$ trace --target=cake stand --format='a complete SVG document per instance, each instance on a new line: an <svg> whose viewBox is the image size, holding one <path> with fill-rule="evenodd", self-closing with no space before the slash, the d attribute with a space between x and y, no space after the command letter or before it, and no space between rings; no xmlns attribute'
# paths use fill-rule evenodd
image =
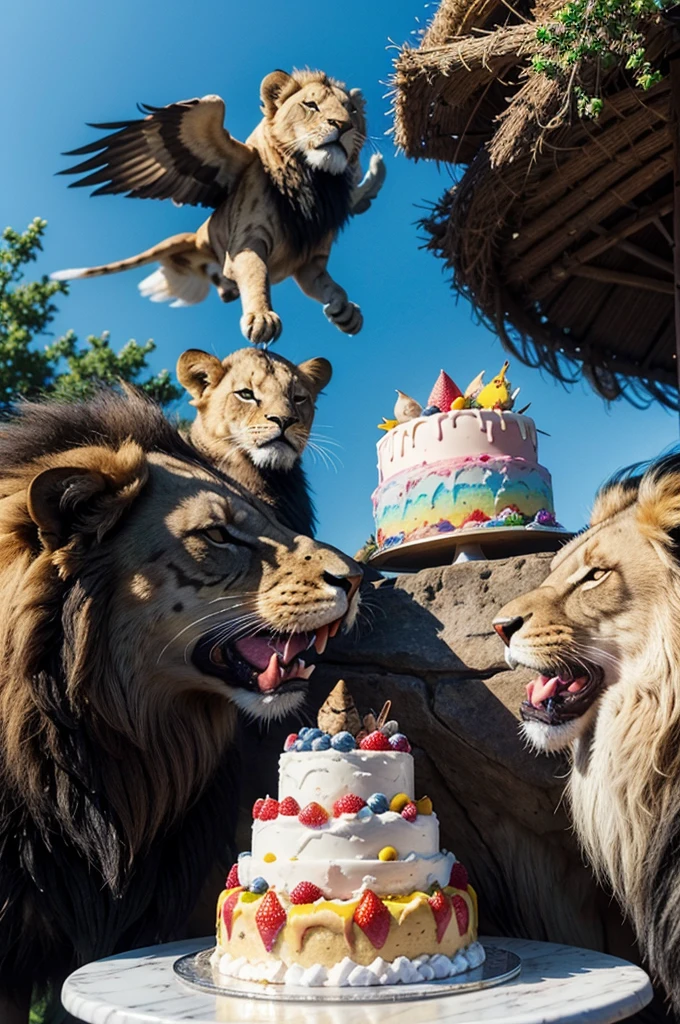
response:
<svg viewBox="0 0 680 1024"><path fill-rule="evenodd" d="M555 552L574 535L570 531L550 527L500 526L498 527L461 529L439 535L406 542L383 550L370 557L369 564L383 571L408 572L450 564L454 562L506 557L541 552Z"/></svg>
<svg viewBox="0 0 680 1024"><path fill-rule="evenodd" d="M176 960L211 945L212 939L207 938L137 950L84 966L69 977L63 986L62 999L67 1011L88 1024L226 1024L327 1024L382 1024L387 1018L395 1024L583 1024L611 1024L639 1012L652 998L651 983L643 970L623 960L576 947L514 939L483 939L484 944L506 950L521 958L521 975L497 987L426 999L415 997L386 1006L385 1001L373 1001L375 989L345 990L354 1000L325 1002L321 996L311 1002L226 997L188 987L173 973Z"/></svg>

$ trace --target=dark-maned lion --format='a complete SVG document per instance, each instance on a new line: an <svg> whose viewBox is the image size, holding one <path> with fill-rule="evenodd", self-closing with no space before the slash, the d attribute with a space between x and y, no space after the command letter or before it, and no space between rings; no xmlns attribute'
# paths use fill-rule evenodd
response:
<svg viewBox="0 0 680 1024"><path fill-rule="evenodd" d="M507 645L512 663L525 665L540 674L528 684L528 699L522 706L525 736L539 750L571 749L574 764L568 787L576 831L595 871L610 883L633 923L652 969L669 993L676 1011L680 1010L680 547L680 454L672 454L651 465L644 473L627 472L605 486L596 500L589 530L575 538L554 558L551 573L540 587L504 606L494 624Z"/></svg>
<svg viewBox="0 0 680 1024"><path fill-rule="evenodd" d="M302 703L310 670L303 660L308 646L322 647L343 618L354 615L360 570L348 557L280 526L265 506L254 501L189 447L156 407L140 396L104 393L86 404L24 404L16 420L0 427L0 721L0 1020L22 1020L33 987L55 983L78 964L123 948L170 938L182 928L213 862L229 856L234 799L230 751L238 706L257 718L276 718Z"/></svg>

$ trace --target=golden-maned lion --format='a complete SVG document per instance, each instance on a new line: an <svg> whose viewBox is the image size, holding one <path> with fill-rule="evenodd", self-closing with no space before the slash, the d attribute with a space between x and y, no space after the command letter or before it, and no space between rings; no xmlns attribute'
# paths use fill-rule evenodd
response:
<svg viewBox="0 0 680 1024"><path fill-rule="evenodd" d="M182 927L213 862L228 859L236 803L231 750L238 709L265 721L301 706L310 673L308 647L320 648L354 610L361 569L345 555L281 527L268 508L245 493L188 445L155 406L139 396L105 393L85 404L24 404L16 421L0 427L0 766L0 998L0 1019L5 1022L26 1007L32 987L56 983L77 965L117 950L173 937Z"/></svg>
<svg viewBox="0 0 680 1024"><path fill-rule="evenodd" d="M190 432L191 441L223 470L272 507L279 521L293 530L310 536L314 534L316 519L308 483L300 460L310 437L318 394L331 379L332 365L324 358L310 359L297 366L281 356L259 349L239 349L221 361L211 354L194 349L184 352L177 362L177 378L190 394L197 413Z"/></svg>
<svg viewBox="0 0 680 1024"><path fill-rule="evenodd" d="M596 872L609 881L633 923L652 969L669 992L677 1012L680 1006L680 734L680 455L661 458L642 474L623 474L604 487L596 501L589 530L573 539L553 560L551 573L540 587L506 605L493 624L506 643L511 664L522 664L540 673L529 685L522 711L524 733L536 749L551 751L571 747L574 763L568 786L576 831Z"/></svg>
<svg viewBox="0 0 680 1024"><path fill-rule="evenodd" d="M225 103L218 95L183 101L160 108L144 107L144 119L101 125L115 132L67 155L86 155L85 161L63 173L87 173L76 185L99 185L94 194L124 193L139 198L169 198L178 203L212 207L216 210L196 232L172 236L139 255L102 266L61 271L51 276L60 280L97 276L160 261L160 269L140 284L142 295L178 306L202 302L214 284L224 302L242 297L241 331L253 343L269 343L279 336L282 323L270 304L270 285L293 276L304 293L322 303L327 318L346 334L356 334L362 327L362 313L327 271L327 263L334 238L352 214L366 211L385 180L382 159L376 154L362 183L359 156L367 135L362 95L318 71L273 71L261 84L262 120L244 144L233 138L223 127Z"/></svg>

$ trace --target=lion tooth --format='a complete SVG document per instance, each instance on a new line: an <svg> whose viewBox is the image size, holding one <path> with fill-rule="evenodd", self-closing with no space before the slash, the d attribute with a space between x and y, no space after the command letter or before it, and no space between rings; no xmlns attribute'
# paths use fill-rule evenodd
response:
<svg viewBox="0 0 680 1024"><path fill-rule="evenodd" d="M314 646L316 651L319 655L323 654L327 645L329 633L329 627L326 625L318 628L316 633Z"/></svg>
<svg viewBox="0 0 680 1024"><path fill-rule="evenodd" d="M329 630L329 634L330 638L335 637L342 623L342 618L339 618L330 624Z"/></svg>

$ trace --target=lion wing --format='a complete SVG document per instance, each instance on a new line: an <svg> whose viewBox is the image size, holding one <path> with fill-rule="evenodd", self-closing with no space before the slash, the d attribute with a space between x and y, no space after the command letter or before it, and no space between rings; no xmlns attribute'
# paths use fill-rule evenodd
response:
<svg viewBox="0 0 680 1024"><path fill-rule="evenodd" d="M350 195L351 214L355 216L366 212L377 197L384 183L386 176L386 168L381 154L376 153L371 156L368 170L362 179L355 184Z"/></svg>
<svg viewBox="0 0 680 1024"><path fill-rule="evenodd" d="M218 95L209 95L158 107L139 105L139 110L147 116L134 120L88 126L113 132L87 145L63 154L67 156L87 156L87 160L58 173L65 174L86 174L83 178L71 183L70 187L98 186L91 195L125 193L128 197L170 199L176 203L212 207L218 206L245 168L254 158L253 150L232 137L224 127L225 103Z"/></svg>

